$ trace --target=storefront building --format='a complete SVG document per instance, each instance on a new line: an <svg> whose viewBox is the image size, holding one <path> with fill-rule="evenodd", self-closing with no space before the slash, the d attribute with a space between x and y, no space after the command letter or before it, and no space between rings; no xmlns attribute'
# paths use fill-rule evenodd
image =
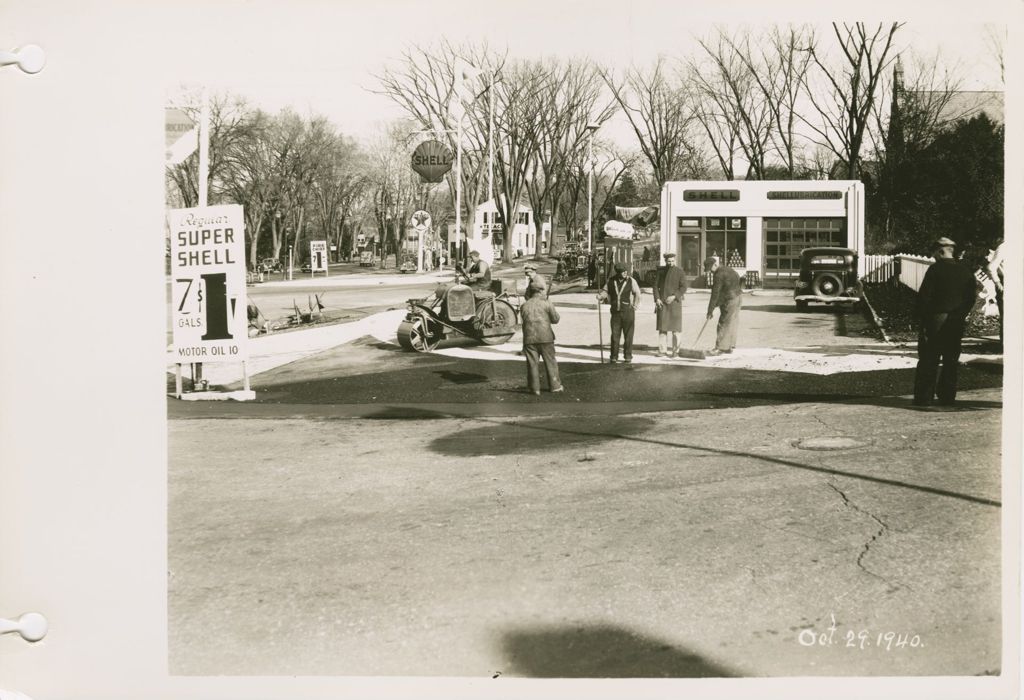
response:
<svg viewBox="0 0 1024 700"><path fill-rule="evenodd" d="M714 255L724 264L737 269L741 277L752 271L765 288L793 287L799 275L800 253L803 248L818 246L848 247L864 254L864 187L860 181L788 181L687 181L666 183L662 191L661 251L677 253L677 263L691 280L704 273L703 260Z"/></svg>

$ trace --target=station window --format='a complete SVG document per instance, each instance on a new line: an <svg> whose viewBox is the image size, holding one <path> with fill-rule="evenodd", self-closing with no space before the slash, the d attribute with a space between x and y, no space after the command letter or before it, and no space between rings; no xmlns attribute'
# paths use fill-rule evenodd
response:
<svg viewBox="0 0 1024 700"><path fill-rule="evenodd" d="M800 253L803 248L814 246L846 246L845 219L840 218L820 219L798 219L764 218L765 238L765 270L764 281L766 286L791 286L794 278L798 273Z"/></svg>

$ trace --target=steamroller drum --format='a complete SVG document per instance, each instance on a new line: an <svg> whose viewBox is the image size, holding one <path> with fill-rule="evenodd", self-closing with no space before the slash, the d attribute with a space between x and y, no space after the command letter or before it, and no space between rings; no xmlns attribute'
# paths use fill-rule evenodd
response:
<svg viewBox="0 0 1024 700"><path fill-rule="evenodd" d="M430 336L425 323L421 317L401 322L397 331L397 335L400 346L405 349L423 353L433 351L439 345L441 338Z"/></svg>

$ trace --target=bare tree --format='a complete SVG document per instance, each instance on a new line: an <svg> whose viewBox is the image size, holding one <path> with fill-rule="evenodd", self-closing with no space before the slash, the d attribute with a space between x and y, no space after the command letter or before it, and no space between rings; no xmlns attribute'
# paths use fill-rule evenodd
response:
<svg viewBox="0 0 1024 700"><path fill-rule="evenodd" d="M358 197L367 186L369 181L365 156L354 141L339 135L329 140L328 148L318 161L314 175L312 192L314 205L318 220L329 241L339 253L344 249L344 235Z"/></svg>
<svg viewBox="0 0 1024 700"><path fill-rule="evenodd" d="M209 159L208 182L209 204L216 204L223 192L222 184L229 153L239 139L244 138L244 125L251 111L243 98L225 93L209 96ZM167 176L179 194L184 207L198 207L198 150L182 162L167 168ZM179 108L196 124L200 123L201 95L197 90L185 91L171 106Z"/></svg>
<svg viewBox="0 0 1024 700"><path fill-rule="evenodd" d="M258 250L265 219L274 217L273 203L277 185L274 170L274 161L270 144L271 116L257 110L245 124L241 136L226 153L224 183L225 193L234 201L243 205L250 264L255 269L259 260Z"/></svg>
<svg viewBox="0 0 1024 700"><path fill-rule="evenodd" d="M628 69L621 80L617 80L609 69L602 69L601 74L617 102L627 117L637 137L641 151L650 163L659 187L671 179L687 176L693 165L695 147L688 133L694 116L690 98L681 84L670 82L664 57L659 57L650 70Z"/></svg>
<svg viewBox="0 0 1024 700"><path fill-rule="evenodd" d="M546 209L552 211L552 230L546 253L550 253L555 237L555 216L567 184L567 169L573 161L570 156L585 145L588 134L588 125L601 125L618 109L613 101L602 100L603 81L593 65L578 60L563 64L552 62L548 63L550 78L546 81L549 89L538 94L539 108L537 115L539 136L535 156L529 165L529 176L526 182L526 190L535 215L536 241L542 239L542 217Z"/></svg>
<svg viewBox="0 0 1024 700"><path fill-rule="evenodd" d="M769 133L773 149L791 180L797 177L800 139L796 129L799 102L804 88L805 76L810 63L810 54L804 48L813 44L813 32L810 28L789 26L782 28L774 25L765 36L758 37L752 44L750 35L745 35L740 42L731 44L759 90L772 124Z"/></svg>
<svg viewBox="0 0 1024 700"><path fill-rule="evenodd" d="M817 40L809 46L808 50L824 87L811 83L811 70L805 78L808 97L816 113L814 118L801 118L815 134L814 142L829 149L841 161L844 176L849 179L858 179L860 174L861 151L870 122L880 81L894 59L891 52L895 35L902 24L894 22L887 26L880 23L870 34L864 23L832 25L842 56L836 65L831 64Z"/></svg>
<svg viewBox="0 0 1024 700"><path fill-rule="evenodd" d="M404 51L400 61L384 70L378 77L383 93L400 106L414 122L412 129L423 130L446 143L455 153L460 123L462 127L462 150L461 185L463 214L467 217L473 212L485 193L488 162L488 143L493 136L488 112L487 87L503 69L505 58L493 52L485 45L456 46L443 42L436 46L411 46ZM463 105L464 96L456 93L465 65L481 72L481 78L466 85L471 94ZM456 173L454 169L447 175L453 210L456 190Z"/></svg>
<svg viewBox="0 0 1024 700"><path fill-rule="evenodd" d="M738 147L747 165L746 179L764 179L771 135L772 117L769 102L762 90L758 89L756 72L746 61L740 46L749 45L749 36L731 37L721 28L714 38L698 41L705 54L703 61L691 60L689 73L699 95L701 107L697 113L698 120L715 120L714 126L707 124L704 128L709 137L715 129L728 138L724 142ZM725 148L719 162L724 160ZM730 157L729 170L733 166Z"/></svg>
<svg viewBox="0 0 1024 700"><path fill-rule="evenodd" d="M506 67L501 81L494 86L495 111L494 122L497 141L494 155L497 168L495 184L498 195L495 200L499 218L504 224L505 232L502 248L504 261L509 262L513 259L512 231L517 223L521 199L525 193L531 167L537 158L541 142L545 139L544 119L541 114L546 104L546 98L556 87L556 76L549 67L539 62L520 62Z"/></svg>
<svg viewBox="0 0 1024 700"><path fill-rule="evenodd" d="M397 254L404 240L406 224L411 216L419 187L418 176L411 169L408 159L407 148L410 123L406 121L389 124L370 147L370 169L369 182L373 199L373 214L377 229L382 251L381 263L384 264L384 257L392 250Z"/></svg>
<svg viewBox="0 0 1024 700"><path fill-rule="evenodd" d="M987 24L985 27L985 36L987 48L990 55L990 59L994 61L999 70L1000 82L1005 86L1005 54L1006 26Z"/></svg>

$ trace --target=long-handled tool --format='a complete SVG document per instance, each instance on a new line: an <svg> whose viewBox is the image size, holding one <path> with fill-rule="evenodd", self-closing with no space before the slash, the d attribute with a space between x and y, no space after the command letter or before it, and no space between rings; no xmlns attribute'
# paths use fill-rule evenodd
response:
<svg viewBox="0 0 1024 700"><path fill-rule="evenodd" d="M601 319L601 300L602 299L598 298L597 305L599 328L599 338L600 358L600 362L602 365L604 361L603 356L603 323Z"/></svg>
<svg viewBox="0 0 1024 700"><path fill-rule="evenodd" d="M706 355L705 351L695 349L710 319L706 318L693 345L693 349L680 349L676 351L677 356L692 359L706 359Z"/></svg>

